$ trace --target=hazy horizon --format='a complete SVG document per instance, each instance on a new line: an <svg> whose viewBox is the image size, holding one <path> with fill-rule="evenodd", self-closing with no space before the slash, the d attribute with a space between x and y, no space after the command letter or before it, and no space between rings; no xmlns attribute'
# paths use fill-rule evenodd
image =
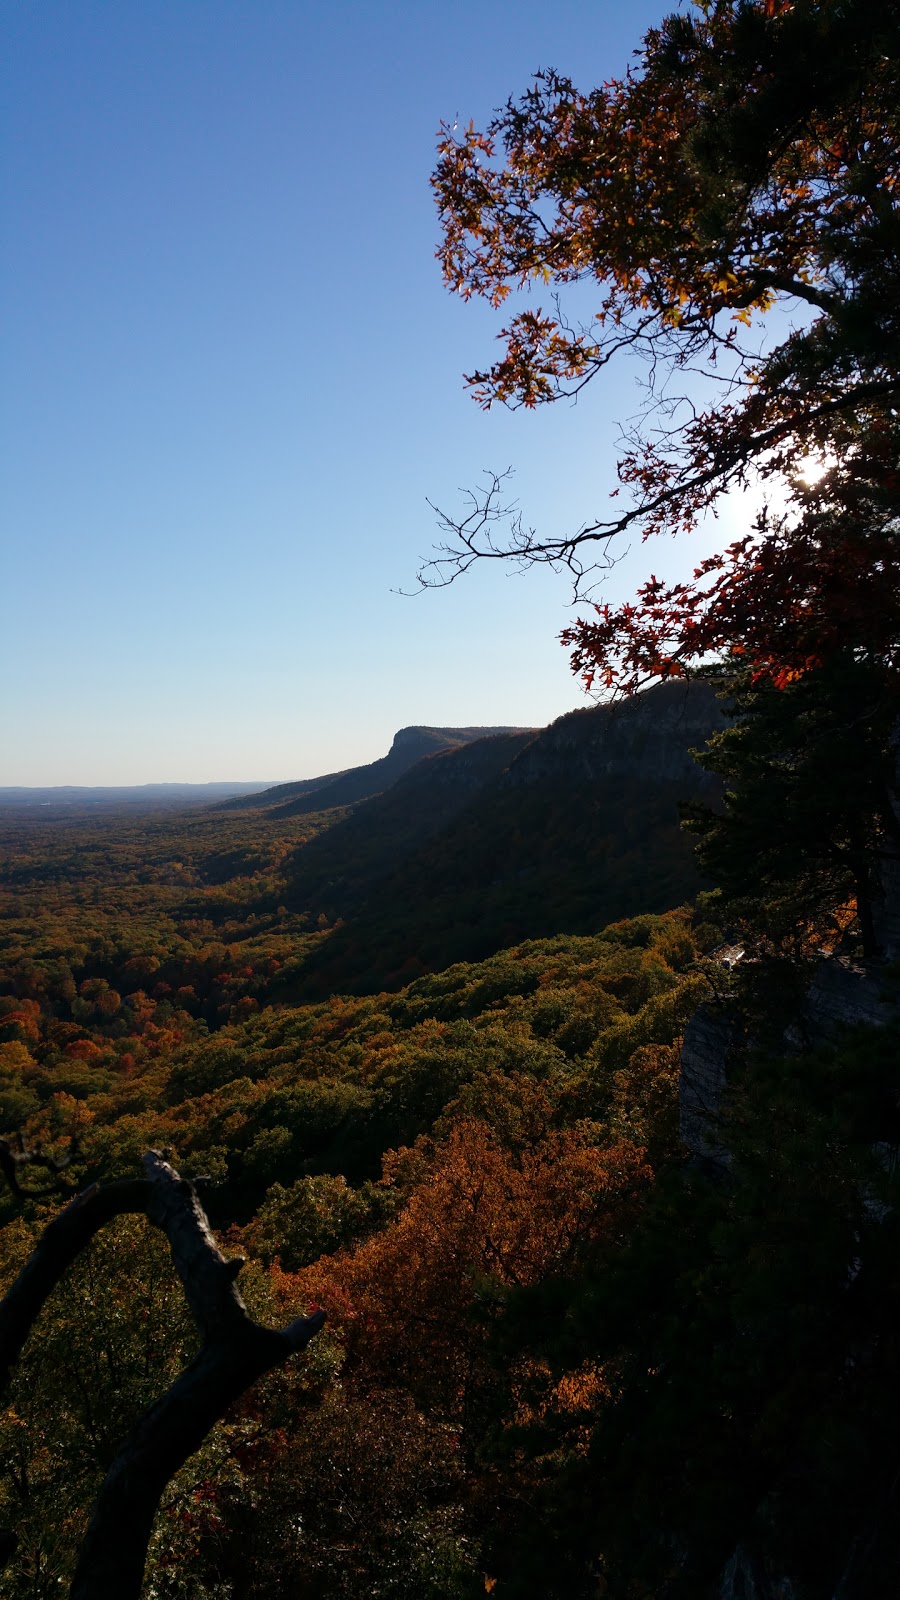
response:
<svg viewBox="0 0 900 1600"><path fill-rule="evenodd" d="M217 780L180 782L176 779L155 781L151 780L136 784L68 784L24 785L0 785L0 795L23 793L44 793L58 790L67 793L79 793L114 792L140 790L155 790L168 788L180 790L195 788L200 789L250 789L273 787L296 780L285 778L262 780Z"/></svg>
<svg viewBox="0 0 900 1600"><path fill-rule="evenodd" d="M278 777L184 779L151 777L131 782L72 782L62 779L57 782L28 784L0 782L0 797L17 793L43 793L55 790L69 792L91 792L172 788L176 789L205 788L223 789L233 786L235 790L262 789L291 783L300 782L365 765L386 754L392 741L388 740L387 744L374 755L358 759L348 758L337 768L290 772ZM488 725L470 721L451 725L460 728L484 727L486 736L497 728L515 726L501 723ZM449 728L449 724L426 724L402 725ZM520 726L531 727L539 724L528 723Z"/></svg>

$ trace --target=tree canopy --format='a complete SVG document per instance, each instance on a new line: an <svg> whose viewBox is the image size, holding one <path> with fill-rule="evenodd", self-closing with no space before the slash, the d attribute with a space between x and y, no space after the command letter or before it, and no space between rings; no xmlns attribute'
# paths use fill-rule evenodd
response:
<svg viewBox="0 0 900 1600"><path fill-rule="evenodd" d="M854 495L879 500L873 526L893 536L896 502L900 225L900 61L897 8L881 0L698 0L689 14L675 13L646 35L634 70L585 93L554 71L541 71L525 94L508 102L484 131L443 129L434 183L443 231L440 259L449 289L500 307L513 291L544 284L553 290L553 309L517 308L501 333L503 355L466 379L481 404L537 405L575 394L627 350L646 358L649 382L642 420L625 438L617 475L631 502L572 530L543 535L512 518L505 537L496 530L507 514L497 478L462 520L442 519L451 536L424 581L447 582L482 556L567 565L580 584L612 537L634 526L648 533L690 530L727 489L775 476L795 481L800 525L771 520L669 592L652 580L633 607L599 612L599 622L572 631L577 666L629 689L647 675L668 675L728 637L730 605L755 613L763 634L758 665L765 671L797 667L795 633L786 656L771 630L786 580L807 610L822 606L835 564L841 568L861 522ZM832 531L823 536L825 500L811 501L797 474L812 455L828 467ZM572 321L565 297L578 282L595 286L600 300L589 322ZM892 622L897 598L893 558L880 570ZM824 546L832 548L824 577L816 571ZM761 322L779 304L789 315Z"/></svg>

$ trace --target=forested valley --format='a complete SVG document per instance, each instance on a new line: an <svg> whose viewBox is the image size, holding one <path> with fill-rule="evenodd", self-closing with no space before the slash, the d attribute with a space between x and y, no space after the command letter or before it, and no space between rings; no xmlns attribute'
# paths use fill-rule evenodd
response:
<svg viewBox="0 0 900 1600"><path fill-rule="evenodd" d="M482 560L565 571L581 611L561 636L594 703L543 728L403 728L380 761L206 804L0 806L0 1371L9 1374L0 1419L0 1597L394 1600L884 1600L900 1591L900 566L900 30L889 0L697 0L648 31L629 71L589 91L547 68L488 123L444 126L433 177L446 288L504 314L499 358L465 379L477 402L534 408L577 395L622 359L644 359L644 410L623 435L611 507L571 529L530 527L496 472L439 518L444 541L420 576L423 588L449 585ZM610 604L598 587L623 537L673 534L682 547L725 498L750 510L736 539L678 580L648 576L632 601ZM587 281L595 311L583 324L565 298ZM552 310L515 298L527 288L551 294Z"/></svg>
<svg viewBox="0 0 900 1600"><path fill-rule="evenodd" d="M585 892L636 913L647 878L622 879L628 833L636 827L664 901L697 884L673 792L718 793L689 754L691 740L726 722L706 685L657 690L615 710L577 713L544 733L479 741L480 783L426 829L458 828L477 861L480 829L503 888L497 838L515 816L522 854L545 861L531 905L502 891L497 921L468 921L465 883L459 917L484 957L391 976L364 966L355 992L321 992L329 946L352 946L354 921L331 920L323 848L350 826L357 877L376 886L361 912L363 951L397 926L417 926L411 861L435 893L420 847L423 816L451 783L454 751L423 757L394 788L347 806L283 818L266 793L229 807L2 813L3 864L0 1101L4 1129L71 1162L80 1187L132 1177L146 1149L173 1151L184 1170L205 1175L204 1202L225 1251L244 1260L240 1289L258 1318L272 1327L320 1306L328 1318L301 1364L268 1375L233 1408L169 1486L153 1531L147 1595L579 1593L588 1572L592 1592L656 1592L678 1527L705 1582L765 1473L800 1450L803 1485L781 1484L801 1560L827 1564L859 1524L862 1467L894 1422L872 1372L843 1385L846 1250L893 1229L869 1197L893 1181L872 1154L872 1128L900 1087L888 1030L872 1055L852 1040L815 1057L766 1063L734 1105L731 1180L686 1162L678 1111L680 1037L698 1006L734 983L717 955L727 936L716 894L586 930ZM17 1535L0 1593L44 1596L68 1581L91 1504L122 1436L191 1356L194 1336L167 1250L142 1219L119 1218L79 1258L45 1309L15 1371L3 1420L3 1520ZM544 828L551 785L561 817L573 814L573 770L588 750L612 774L591 783L592 819L607 809L606 854L574 841L583 868L570 897L546 898L547 873L567 884L572 842ZM1 1198L4 1281L20 1271L61 1197L27 1198L47 1173L25 1166ZM676 770L641 806L622 775ZM538 786L495 782L527 754ZM887 1250L875 1305L895 1281ZM834 1550L823 1551L818 1519L828 1518ZM515 944L503 938L516 914L525 921ZM521 937L537 912L543 937ZM814 1433L801 1449L797 1418ZM812 1367L797 1393L798 1362Z"/></svg>
<svg viewBox="0 0 900 1600"><path fill-rule="evenodd" d="M651 1195L652 1160L677 1163L676 1040L703 984L689 910L646 915L577 937L556 932L362 997L339 993L299 1006L284 998L314 954L339 935L313 901L305 912L288 910L304 849L347 822L346 809L274 820L263 796L256 808L41 816L22 810L4 812L2 1123L36 1147L62 1151L75 1139L79 1185L131 1176L147 1148L164 1148L210 1179L207 1208L228 1249L246 1258L241 1288L270 1323L317 1303L329 1316L302 1369L266 1379L220 1426L170 1489L154 1534L149 1593L483 1593L509 1557L488 1554L487 1537L515 1546L523 1531L524 1459L536 1493L553 1460L583 1456L590 1416L607 1390L587 1345L555 1371L556 1313L537 1310L538 1342L526 1335L529 1296L566 1293L620 1250ZM191 1336L167 1254L142 1224L126 1218L105 1230L54 1298L19 1363L4 1419L4 1519L19 1535L3 1593L46 1595L66 1580L90 1504L121 1433L186 1360ZM59 1200L30 1200L9 1190L2 1196L4 1278L20 1267ZM568 1256L581 1264L567 1288L557 1269Z"/></svg>

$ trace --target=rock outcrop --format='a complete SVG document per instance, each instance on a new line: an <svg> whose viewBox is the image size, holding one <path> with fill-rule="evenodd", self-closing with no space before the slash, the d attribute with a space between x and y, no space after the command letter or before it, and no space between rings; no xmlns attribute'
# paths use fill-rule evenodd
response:
<svg viewBox="0 0 900 1600"><path fill-rule="evenodd" d="M658 685L637 696L569 713L542 730L511 765L503 783L509 787L528 786L564 771L569 781L603 785L621 777L632 783L681 785L692 797L718 792L718 779L699 768L691 752L704 746L714 732L728 723L724 709L707 682L674 680Z"/></svg>
<svg viewBox="0 0 900 1600"><path fill-rule="evenodd" d="M818 967L809 990L801 1024L807 1039L813 1045L827 1044L835 1039L842 1029L862 1025L885 1026L898 1020L896 981L892 981L885 963L856 961L845 955L837 954L824 959Z"/></svg>
<svg viewBox="0 0 900 1600"><path fill-rule="evenodd" d="M887 962L866 962L838 953L823 958L814 974L801 1014L784 1030L784 1051L822 1047L834 1042L844 1030L858 1026L882 1027L900 1022L900 990ZM681 1057L679 1091L681 1137L694 1161L726 1170L732 1160L718 1130L729 1079L729 1061L738 1039L736 1023L723 1002L711 1001L700 1007L685 1029Z"/></svg>
<svg viewBox="0 0 900 1600"><path fill-rule="evenodd" d="M684 1031L679 1088L681 1136L695 1166L726 1182L733 1158L722 1136L721 1115L728 1087L733 1054L741 1039L738 1023L725 1002L709 1001L699 1008ZM822 1047L838 1039L844 1030L858 1026L881 1027L900 1021L900 1003L896 981L887 962L858 962L839 952L822 959L809 988L801 1014L784 1033L785 1051ZM780 1568L779 1556L772 1554L763 1516L761 1534L738 1544L719 1575L715 1590L716 1600L799 1600L800 1590ZM890 1520L889 1508L875 1508L872 1524L851 1546L851 1567L857 1547L874 1549ZM882 1591L850 1582L849 1572L834 1593L867 1598ZM887 1164L896 1161L896 1143L873 1146ZM867 1198L867 1211L881 1219L887 1208ZM851 1285L859 1270L858 1262L847 1280Z"/></svg>
<svg viewBox="0 0 900 1600"><path fill-rule="evenodd" d="M679 823L681 802L715 802L719 783L692 756L724 724L724 712L707 683L670 682L634 698L570 713L540 732L489 737L421 760L387 789L297 851L289 873L289 906L345 924L307 964L305 994L366 986L397 987L422 970L437 970L458 960L477 960L523 939L592 932L622 917L667 911L692 898L703 885L691 843ZM324 791L309 800L323 803Z"/></svg>
<svg viewBox="0 0 900 1600"><path fill-rule="evenodd" d="M679 1083L680 1130L682 1140L697 1163L726 1170L731 1163L731 1155L721 1141L718 1130L720 1114L728 1083L729 1056L735 1041L735 1024L724 1006L716 1002L708 1002L699 1008L686 1027L682 1046Z"/></svg>

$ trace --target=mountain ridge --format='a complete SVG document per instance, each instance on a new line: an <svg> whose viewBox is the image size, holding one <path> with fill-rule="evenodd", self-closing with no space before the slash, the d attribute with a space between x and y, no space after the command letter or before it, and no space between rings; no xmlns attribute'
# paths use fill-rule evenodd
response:
<svg viewBox="0 0 900 1600"><path fill-rule="evenodd" d="M701 769L691 754L725 723L726 713L706 682L660 684L633 699L569 712L545 729L486 739L421 760L392 786L295 851L288 868L288 904L339 926L310 959L304 993L388 987L453 961L477 959L522 939L588 931L636 912L668 910L692 897L701 886L691 843L679 827L679 803L715 798L719 781Z"/></svg>
<svg viewBox="0 0 900 1600"><path fill-rule="evenodd" d="M396 731L388 753L375 761L322 776L279 785L263 793L224 801L222 809L265 809L270 817L281 818L307 814L368 799L388 788L418 761L444 750L453 749L488 738L529 731L506 726L449 728L426 725L410 725Z"/></svg>

